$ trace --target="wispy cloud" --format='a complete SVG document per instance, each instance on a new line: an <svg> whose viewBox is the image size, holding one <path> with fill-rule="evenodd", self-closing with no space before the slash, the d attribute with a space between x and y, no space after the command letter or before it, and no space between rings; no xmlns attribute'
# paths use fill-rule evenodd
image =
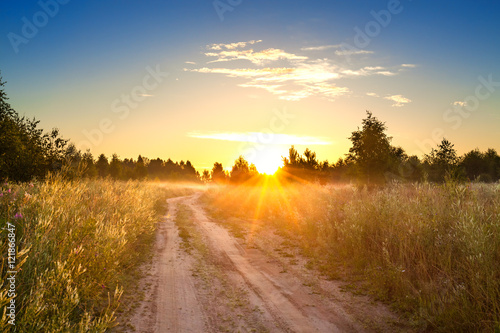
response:
<svg viewBox="0 0 500 333"><path fill-rule="evenodd" d="M341 72L344 76L367 76L374 75L393 76L398 74L396 72L392 72L383 67L379 66L369 66L354 70L348 69Z"/></svg>
<svg viewBox="0 0 500 333"><path fill-rule="evenodd" d="M325 45L309 47L304 47L300 49L303 51L321 51L330 49L334 48L338 48L341 47L341 44L337 44L333 45Z"/></svg>
<svg viewBox="0 0 500 333"><path fill-rule="evenodd" d="M415 68L416 66L416 64L403 64L400 66L404 67L409 68Z"/></svg>
<svg viewBox="0 0 500 333"><path fill-rule="evenodd" d="M296 64L295 68L290 67L276 68L265 68L255 69L245 68L241 69L217 68L186 69L184 70L204 73L211 73L224 74L230 77L241 77L251 80L238 85L242 87L264 89L273 94L279 95L279 99L293 101L297 101L313 95L319 95L329 99L333 99L351 92L347 87L339 87L329 81L339 78L339 74L334 67L326 63L318 62L314 63L304 63Z"/></svg>
<svg viewBox="0 0 500 333"><path fill-rule="evenodd" d="M373 51L365 50L336 50L335 53L338 56L348 56L366 54L371 54L375 53Z"/></svg>
<svg viewBox="0 0 500 333"><path fill-rule="evenodd" d="M262 40L250 40L252 41L244 42L238 42L223 44L225 43L217 44L211 44L206 46L207 49L212 50L222 50L224 49L231 50L239 48L243 48L247 46L245 45L250 45L262 42Z"/></svg>
<svg viewBox="0 0 500 333"><path fill-rule="evenodd" d="M211 132L207 133L195 132L189 132L186 136L194 138L220 140L241 142L260 143L264 141L268 144L293 145L326 145L333 144L333 142L324 137L304 136L281 134L273 134L258 132Z"/></svg>
<svg viewBox="0 0 500 333"><path fill-rule="evenodd" d="M379 97L379 95L375 93L371 92L367 92L366 95L372 97Z"/></svg>
<svg viewBox="0 0 500 333"><path fill-rule="evenodd" d="M401 107L411 102L411 100L401 95L394 95L390 96L384 97L384 99L394 101L392 102L396 102L391 106L396 107Z"/></svg>
<svg viewBox="0 0 500 333"><path fill-rule="evenodd" d="M186 64L190 64L194 65L197 63L190 61L185 61Z"/></svg>
<svg viewBox="0 0 500 333"><path fill-rule="evenodd" d="M287 60L304 60L309 58L303 56L299 56L292 53L285 52L284 50L271 48L255 53L253 49L247 50L237 50L214 52L205 53L206 56L218 58L209 62L209 63L222 62L228 61L243 60L247 60L257 65L261 65L273 61L286 59Z"/></svg>
<svg viewBox="0 0 500 333"><path fill-rule="evenodd" d="M359 68L347 68L340 65L334 59L324 58L312 59L307 56L290 52L276 48L270 48L262 50L256 50L247 47L261 42L261 40L253 40L246 42L239 42L224 44L215 44L207 45L205 55L210 58L216 58L206 62L205 66L197 68L184 68L184 71L196 72L207 74L218 74L233 78L243 78L247 82L237 83L239 87L263 89L283 100L298 101L311 96L317 96L332 100L352 93L348 87L338 85L336 81L343 78L363 77L376 75L389 76L397 75L403 66L409 68L409 64L385 67L374 65L366 66ZM340 45L319 45L321 46L303 47L301 51L322 51L335 48L340 48ZM374 51L361 50L349 51L335 50L355 54L372 54ZM230 66L225 66L220 63L233 62L240 64L248 64L235 68L234 63ZM213 63L218 63L218 67L211 67ZM399 104L406 103L400 100Z"/></svg>
<svg viewBox="0 0 500 333"><path fill-rule="evenodd" d="M452 103L452 105L457 106L464 107L466 104L466 102L460 101L456 101Z"/></svg>

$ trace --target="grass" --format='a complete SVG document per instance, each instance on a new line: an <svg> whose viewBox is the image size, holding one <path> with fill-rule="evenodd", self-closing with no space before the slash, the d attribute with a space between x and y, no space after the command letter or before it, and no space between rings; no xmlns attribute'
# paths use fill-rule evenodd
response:
<svg viewBox="0 0 500 333"><path fill-rule="evenodd" d="M140 182L116 182L109 180L80 180L68 181L54 175L45 181L18 185L7 183L2 184L0 190L0 222L1 226L0 247L2 254L0 304L3 309L10 301L7 280L9 270L15 270L16 298L15 330L21 332L104 332L114 325L115 313L121 306L120 300L125 288L132 286L137 267L149 256L159 215L164 213L166 197L182 194L183 190L176 189ZM16 265L9 269L6 255L9 245L7 223L15 225ZM0 326L2 332L10 331L15 328L8 323L9 318L4 312Z"/></svg>
<svg viewBox="0 0 500 333"><path fill-rule="evenodd" d="M269 181L260 187L232 186L211 189L203 197L212 216L220 220L260 221L260 223L271 227L288 241L298 246L309 259L310 265L320 269L327 276L355 281L364 281L360 290L366 290L381 300L387 301L405 314L418 330L452 331L479 331L492 332L500 329L500 230L500 185L471 184L467 185L450 183L442 185L422 184L391 185L379 190L369 191L353 187L322 187L314 185L282 185Z"/></svg>
<svg viewBox="0 0 500 333"><path fill-rule="evenodd" d="M189 222L192 220L192 211L188 209L188 207L184 205L179 205L176 216L175 220L178 230L178 234L182 241L181 246L189 255L193 247L192 241L193 235L193 228L192 223Z"/></svg>

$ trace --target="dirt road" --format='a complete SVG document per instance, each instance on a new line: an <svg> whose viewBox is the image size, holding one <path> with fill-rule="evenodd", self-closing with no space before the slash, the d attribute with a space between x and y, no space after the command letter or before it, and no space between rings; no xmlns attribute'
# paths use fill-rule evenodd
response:
<svg viewBox="0 0 500 333"><path fill-rule="evenodd" d="M332 332L396 331L397 318L382 305L373 303L365 297L355 296L342 292L337 284L316 277L315 283L311 283L311 277L301 271L299 266L285 271L281 263L264 251L233 237L227 230L210 220L199 203L200 192L192 196L168 199L169 212L160 224L156 241L156 255L153 261L150 274L140 282L148 286L145 297L130 319L131 332ZM176 219L179 209L190 212L188 229L194 246L189 252L184 249Z"/></svg>

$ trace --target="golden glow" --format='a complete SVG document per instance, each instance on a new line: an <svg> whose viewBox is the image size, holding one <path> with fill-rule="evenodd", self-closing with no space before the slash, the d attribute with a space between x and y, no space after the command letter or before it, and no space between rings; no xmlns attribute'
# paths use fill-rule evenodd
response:
<svg viewBox="0 0 500 333"><path fill-rule="evenodd" d="M272 146L265 147L258 147L262 149L257 151L253 156L248 156L249 163L253 163L256 167L259 173L264 173L268 175L273 175L283 163L281 156L284 153L279 149Z"/></svg>
<svg viewBox="0 0 500 333"><path fill-rule="evenodd" d="M257 144L257 148L258 152L263 141L267 141L269 143L277 145L328 145L333 143L324 137L302 136L277 133L255 132L214 132L210 133L190 132L186 134L188 137L204 139L209 139L231 141L248 142Z"/></svg>

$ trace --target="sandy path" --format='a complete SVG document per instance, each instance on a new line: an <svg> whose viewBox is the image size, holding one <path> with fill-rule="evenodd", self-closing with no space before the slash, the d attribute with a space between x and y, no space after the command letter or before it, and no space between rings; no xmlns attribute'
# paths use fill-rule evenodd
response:
<svg viewBox="0 0 500 333"><path fill-rule="evenodd" d="M314 332L341 332L364 331L340 306L328 306L315 295L311 295L310 290L303 286L302 282L280 273L281 268L270 262L269 258L256 249L245 249L229 234L227 230L210 221L203 210L197 203L198 194L185 199L187 203L194 212L195 221L199 224L219 256L224 257L233 265L241 277L232 275L232 279L236 284L242 278L250 292L250 301L263 310L263 317L272 317L274 322L267 328L271 331Z"/></svg>
<svg viewBox="0 0 500 333"><path fill-rule="evenodd" d="M141 283L153 285L146 294L145 300L140 305L130 321L135 328L136 332L205 332L205 316L197 299L194 279L191 272L192 258L180 249L180 241L177 228L174 221L176 214L178 202L186 199L182 197L168 199L168 212L163 221L159 223L158 231L156 239L156 253L151 270L151 275L145 278Z"/></svg>
<svg viewBox="0 0 500 333"><path fill-rule="evenodd" d="M126 331L135 332L322 332L347 332L408 331L386 323L396 319L384 306L343 292L336 287L323 280L314 288L301 275L286 271L280 263L255 247L249 247L241 240L234 239L226 229L211 221L198 201L201 193L190 196L168 199L169 208L168 213L159 225L155 246L156 250L150 273L139 283L152 286L146 289L146 297L140 304L129 321L135 328ZM207 250L203 254L191 255L182 249L175 218L179 205L186 205L192 212L192 225Z"/></svg>

